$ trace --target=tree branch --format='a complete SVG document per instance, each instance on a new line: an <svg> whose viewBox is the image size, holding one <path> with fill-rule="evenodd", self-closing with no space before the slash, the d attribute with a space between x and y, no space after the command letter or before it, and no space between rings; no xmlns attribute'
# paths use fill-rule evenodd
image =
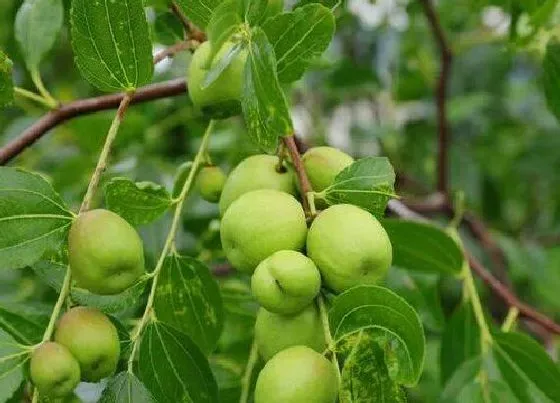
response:
<svg viewBox="0 0 560 403"><path fill-rule="evenodd" d="M297 175L299 184L300 185L303 207L307 214L310 214L310 208L309 203L307 198L307 194L313 191L311 184L309 180L305 171L297 143L294 135L290 135L282 138L283 142L287 148L289 153Z"/></svg>
<svg viewBox="0 0 560 403"><path fill-rule="evenodd" d="M68 104L62 105L58 108L47 113L16 138L0 148L0 165L4 165L27 148L44 135L51 129L64 122L73 118L101 111L114 109L118 107L126 93L119 93L74 101ZM175 79L170 81L149 85L138 89L131 101L131 104L136 104L158 99L185 94L187 90L187 86L185 80L181 79Z"/></svg>
<svg viewBox="0 0 560 403"><path fill-rule="evenodd" d="M446 104L448 81L449 83L453 55L444 33L438 16L430 0L419 0L423 7L424 12L429 23L438 46L440 53L441 65L436 94L438 130L437 185L437 190L447 197L449 196L449 181L448 177L449 171L449 160L448 153L450 132L447 117Z"/></svg>

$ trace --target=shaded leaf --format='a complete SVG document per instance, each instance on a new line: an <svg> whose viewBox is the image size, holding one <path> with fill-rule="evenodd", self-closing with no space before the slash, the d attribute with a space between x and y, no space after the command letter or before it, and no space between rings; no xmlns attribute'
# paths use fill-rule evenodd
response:
<svg viewBox="0 0 560 403"><path fill-rule="evenodd" d="M138 225L147 224L155 220L165 213L172 204L172 200L166 189L162 186L152 182L134 182L126 178L118 177L110 180L105 187L105 195L108 208L116 213L133 225Z"/></svg>
<svg viewBox="0 0 560 403"><path fill-rule="evenodd" d="M47 250L56 248L64 238L73 220L73 215L66 207L59 195L55 192L50 184L40 175L13 168L0 167L0 267L5 268L19 268L37 262Z"/></svg>
<svg viewBox="0 0 560 403"><path fill-rule="evenodd" d="M193 163L192 161L188 161L183 163L177 168L174 180L173 190L172 193L172 197L175 198L179 197L179 196L191 170Z"/></svg>
<svg viewBox="0 0 560 403"><path fill-rule="evenodd" d="M396 219L383 219L382 224L389 236L393 249L393 265L412 271L417 271L431 273L458 275L461 271L464 258L461 249L453 239L444 231L430 224Z"/></svg>
<svg viewBox="0 0 560 403"><path fill-rule="evenodd" d="M29 351L21 348L11 336L2 330L0 330L0 401L7 401L17 391L24 379L24 367L29 358Z"/></svg>
<svg viewBox="0 0 560 403"><path fill-rule="evenodd" d="M226 0L216 7L208 24L207 31L208 39L211 44L211 50L208 62L208 66L209 66L218 52L231 36L242 27L242 20L240 3L236 0Z"/></svg>
<svg viewBox="0 0 560 403"><path fill-rule="evenodd" d="M186 16L192 22L201 29L206 28L212 16L214 9L220 4L222 0L177 0L177 4L179 5L181 10Z"/></svg>
<svg viewBox="0 0 560 403"><path fill-rule="evenodd" d="M557 40L551 39L546 48L546 52L543 61L543 78L544 92L549 110L555 115L557 119L560 119L560 44Z"/></svg>
<svg viewBox="0 0 560 403"><path fill-rule="evenodd" d="M166 323L189 335L202 351L208 354L214 350L222 330L224 317L223 306L219 288L207 266L192 257L173 255L167 257L164 262L157 285L154 307L158 320Z"/></svg>
<svg viewBox="0 0 560 403"><path fill-rule="evenodd" d="M255 28L252 33L248 49L248 55L245 70L245 84L241 103L249 137L262 149L269 152L275 152L279 137L293 134L293 127L286 99L278 81L276 73L276 63L273 49L264 32L259 28Z"/></svg>
<svg viewBox="0 0 560 403"><path fill-rule="evenodd" d="M166 402L219 403L217 385L212 373L207 359L197 346L188 336L172 327L159 322L155 322L148 325L142 337L139 354L138 369L139 378L158 401Z"/></svg>
<svg viewBox="0 0 560 403"><path fill-rule="evenodd" d="M91 84L104 91L131 90L146 84L151 80L153 72L152 49L148 26L144 12L142 0L122 0L118 1L106 0L73 0L70 14L72 43L75 55L75 60L82 74Z"/></svg>
<svg viewBox="0 0 560 403"><path fill-rule="evenodd" d="M331 10L318 3L314 3L298 8L294 12L283 13L267 20L263 28L274 50L277 62L277 69L278 79L282 82L288 83L299 79L313 60L319 57L328 47L333 37L335 29L335 19Z"/></svg>
<svg viewBox="0 0 560 403"><path fill-rule="evenodd" d="M388 159L384 157L367 157L359 160L348 166L337 175L333 184L323 191L322 195L329 204L341 204L345 203L352 204L363 208L371 212L377 217L382 217L388 202L391 198L395 196L394 191L395 174L392 166Z"/></svg>
<svg viewBox="0 0 560 403"><path fill-rule="evenodd" d="M560 401L560 370L541 346L527 335L514 332L510 333L499 333L494 335L494 341L492 351L503 379L511 389L514 395L522 402L545 402L549 401L556 402Z"/></svg>
<svg viewBox="0 0 560 403"><path fill-rule="evenodd" d="M47 52L51 50L62 27L64 14L62 0L25 0L19 9L16 16L14 31L15 37L19 44L28 68L32 71L36 70Z"/></svg>
<svg viewBox="0 0 560 403"><path fill-rule="evenodd" d="M6 54L4 54L0 49L0 107L10 106L13 102L13 78L12 76L13 64Z"/></svg>
<svg viewBox="0 0 560 403"><path fill-rule="evenodd" d="M39 343L42 339L44 331L48 324L50 317L50 311L39 309L30 304L25 305L7 304L0 304L0 328L11 335L17 342L26 345L33 345Z"/></svg>
<svg viewBox="0 0 560 403"><path fill-rule="evenodd" d="M329 320L335 341L338 341L351 334L367 329L371 335L386 352L386 362L396 362L396 368L392 374L392 379L407 386L413 386L417 383L422 371L425 352L425 337L420 319L412 307L402 298L388 289L377 286L368 286L364 285L352 288L334 298L329 314Z"/></svg>
<svg viewBox="0 0 560 403"><path fill-rule="evenodd" d="M121 372L110 379L100 399L100 403L155 403L156 401L151 394L134 374L127 372Z"/></svg>

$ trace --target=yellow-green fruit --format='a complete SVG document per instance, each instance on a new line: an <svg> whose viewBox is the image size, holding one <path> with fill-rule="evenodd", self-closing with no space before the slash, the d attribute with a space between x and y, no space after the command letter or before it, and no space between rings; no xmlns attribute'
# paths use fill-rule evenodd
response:
<svg viewBox="0 0 560 403"><path fill-rule="evenodd" d="M243 89L243 81L245 64L247 56L247 51L243 50L238 54L227 68L222 72L218 78L207 87L203 87L208 72L214 68L231 49L235 45L229 42L223 45L214 58L211 65L208 65L211 54L211 46L210 42L205 42L199 46L193 55L188 69L187 78L189 94L194 105L207 115L214 118L224 118L238 114L241 112L240 99Z"/></svg>
<svg viewBox="0 0 560 403"><path fill-rule="evenodd" d="M277 353L287 348L297 345L304 345L316 351L321 352L326 348L326 344L321 320L316 305L312 303L300 313L292 316L281 315L270 312L262 308L259 309L255 325L255 341L257 344L259 353L266 362Z"/></svg>
<svg viewBox="0 0 560 403"><path fill-rule="evenodd" d="M251 285L253 294L261 306L271 312L287 315L299 313L308 306L318 294L321 286L321 279L319 271L313 261L300 252L289 250L283 250L274 253L259 264L252 276Z"/></svg>
<svg viewBox="0 0 560 403"><path fill-rule="evenodd" d="M57 399L63 398L71 394L80 381L80 370L79 363L67 348L60 344L53 342L45 342L33 351L30 363L30 374L32 382L42 396Z"/></svg>
<svg viewBox="0 0 560 403"><path fill-rule="evenodd" d="M353 163L354 159L347 154L333 147L322 146L318 147L310 148L302 157L305 169L314 191L321 192L332 184L337 174L345 168Z"/></svg>
<svg viewBox="0 0 560 403"><path fill-rule="evenodd" d="M277 354L267 363L258 376L255 392L255 403L336 403L338 390L338 381L334 365L322 355L305 346L294 346Z"/></svg>
<svg viewBox="0 0 560 403"><path fill-rule="evenodd" d="M377 219L370 213L356 206L345 204L339 204L328 208L317 216L310 228L307 240L307 254L315 262L321 273L324 283L335 292L342 292L354 286L362 284L375 284L386 275L392 260L392 248L388 235Z"/></svg>
<svg viewBox="0 0 560 403"><path fill-rule="evenodd" d="M234 168L228 177L222 192L219 204L220 214L223 215L232 202L236 200L239 196L251 191L261 189L273 189L291 194L295 194L294 176L291 170L284 166L279 168L279 161L278 157L269 155L255 155L247 158Z"/></svg>
<svg viewBox="0 0 560 403"><path fill-rule="evenodd" d="M240 271L251 274L260 262L275 252L281 250L300 250L304 248L307 231L306 220L302 206L292 195L275 190L266 189L249 192L243 195L233 202L224 215L221 224L220 233L223 250L231 264Z"/></svg>
<svg viewBox="0 0 560 403"><path fill-rule="evenodd" d="M216 166L206 166L201 169L197 177L197 186L201 196L205 200L212 203L216 203L218 202L226 180L226 176L220 168Z"/></svg>
<svg viewBox="0 0 560 403"><path fill-rule="evenodd" d="M71 227L69 235L69 262L73 277L76 281L78 286L97 294L113 294L120 293L137 281L140 276L145 273L142 241L134 228L126 221L118 215L108 210L98 209L80 214Z"/></svg>
<svg viewBox="0 0 560 403"><path fill-rule="evenodd" d="M120 345L117 330L108 317L98 310L90 307L75 307L64 314L58 323L54 338L56 342L61 344L67 348L77 360L80 366L82 380L89 382L96 382L113 374L117 366L120 354Z"/></svg>

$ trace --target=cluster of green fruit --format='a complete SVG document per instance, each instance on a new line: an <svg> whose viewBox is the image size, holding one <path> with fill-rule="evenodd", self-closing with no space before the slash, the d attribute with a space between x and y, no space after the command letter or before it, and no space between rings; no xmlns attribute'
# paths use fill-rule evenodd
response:
<svg viewBox="0 0 560 403"><path fill-rule="evenodd" d="M86 307L74 307L65 313L59 320L54 336L54 340L40 344L33 352L30 365L31 380L43 398L57 399L69 396L80 381L96 382L113 374L116 370L120 354L120 345L117 330L109 318L97 309ZM93 293L104 295L120 293L137 281L145 272L142 241L134 228L118 215L107 210L98 209L80 214L73 223L69 233L68 252L69 263L76 285Z"/></svg>
<svg viewBox="0 0 560 403"><path fill-rule="evenodd" d="M340 293L356 285L376 283L385 276L392 262L392 248L387 234L377 219L367 211L349 204L339 204L327 208L315 218L309 229L303 207L294 197L297 193L295 176L291 167L274 156L256 155L243 160L231 173L226 180L222 173L216 187L209 186L210 180L201 171L200 189L203 196L210 188L214 191L223 185L218 205L222 218L220 232L223 250L231 264L240 271L252 275L251 286L253 294L261 306L255 324L255 340L260 355L267 363L258 378L255 393L255 403L289 402L294 403L307 402L328 403L336 401L338 383L334 367L321 353L327 348L322 322L315 300L323 286L335 293ZM316 147L306 152L303 157L304 167L314 189L321 192L332 183L339 172L354 161L349 155L330 147Z"/></svg>

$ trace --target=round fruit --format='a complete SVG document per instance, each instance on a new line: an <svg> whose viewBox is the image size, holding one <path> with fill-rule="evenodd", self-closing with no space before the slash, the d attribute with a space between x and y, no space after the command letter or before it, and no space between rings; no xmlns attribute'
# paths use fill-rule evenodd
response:
<svg viewBox="0 0 560 403"><path fill-rule="evenodd" d="M252 277L251 284L253 294L262 307L271 312L282 314L295 314L300 312L312 302L319 292L321 285L321 279L319 271L311 259L299 252L290 250L282 250L275 253L261 262L255 270Z"/></svg>
<svg viewBox="0 0 560 403"><path fill-rule="evenodd" d="M243 160L230 174L224 186L219 204L220 214L223 215L232 202L236 200L241 195L254 190L265 189L273 189L295 195L294 177L293 173L284 166L279 167L278 163L279 161L278 157L269 155L254 155Z"/></svg>
<svg viewBox="0 0 560 403"><path fill-rule="evenodd" d="M56 342L61 344L67 348L77 360L81 368L82 380L89 382L96 382L113 374L117 366L120 354L120 345L117 330L108 317L98 310L90 307L75 307L64 314L58 323L54 338Z"/></svg>
<svg viewBox="0 0 560 403"><path fill-rule="evenodd" d="M201 169L197 177L197 183L200 194L203 199L214 204L218 202L226 180L226 176L220 168L216 166L206 166Z"/></svg>
<svg viewBox="0 0 560 403"><path fill-rule="evenodd" d="M315 262L321 273L324 282L328 287L337 292L342 292L347 289L360 284L375 284L386 275L392 260L392 248L388 235L376 218L368 212L356 206L345 204L339 204L328 208L317 216L310 228L307 240L307 254Z"/></svg>
<svg viewBox="0 0 560 403"><path fill-rule="evenodd" d="M253 191L243 195L232 204L223 216L220 232L223 250L231 264L240 271L251 274L260 262L275 252L281 250L300 250L304 247L307 231L305 215L302 207L293 196L279 191L266 189Z"/></svg>
<svg viewBox="0 0 560 403"><path fill-rule="evenodd" d="M297 345L304 345L318 352L322 352L326 347L322 323L316 306L313 302L299 314L292 316L288 316L272 313L262 308L259 309L255 325L255 341L257 344L259 353L266 362L277 353L289 347Z"/></svg>
<svg viewBox="0 0 560 403"><path fill-rule="evenodd" d="M337 174L345 168L353 163L354 159L347 154L335 148L323 146L311 148L302 156L305 170L311 183L312 187L315 192L321 192L332 184Z"/></svg>
<svg viewBox="0 0 560 403"><path fill-rule="evenodd" d="M118 215L108 210L98 209L80 214L71 227L69 235L69 261L73 277L79 286L97 294L115 294L121 292L133 284L144 272L144 258L142 241L134 228Z"/></svg>
<svg viewBox="0 0 560 403"><path fill-rule="evenodd" d="M338 395L338 382L335 366L322 355L305 346L294 346L277 354L267 363L258 376L255 392L255 403L335 403Z"/></svg>
<svg viewBox="0 0 560 403"><path fill-rule="evenodd" d="M223 45L214 58L211 65L208 65L211 54L211 44L207 41L200 45L194 53L188 69L187 78L189 85L189 94L194 105L204 113L214 118L224 118L238 114L241 111L240 100L243 88L243 79L245 64L247 56L247 51L243 50L238 54L227 68L208 87L202 88L208 72L214 68L231 49L235 45L230 42Z"/></svg>
<svg viewBox="0 0 560 403"><path fill-rule="evenodd" d="M33 351L30 363L30 375L33 383L42 396L56 399L65 397L71 394L80 381L80 368L78 362L67 348L60 344L53 342L45 342Z"/></svg>

